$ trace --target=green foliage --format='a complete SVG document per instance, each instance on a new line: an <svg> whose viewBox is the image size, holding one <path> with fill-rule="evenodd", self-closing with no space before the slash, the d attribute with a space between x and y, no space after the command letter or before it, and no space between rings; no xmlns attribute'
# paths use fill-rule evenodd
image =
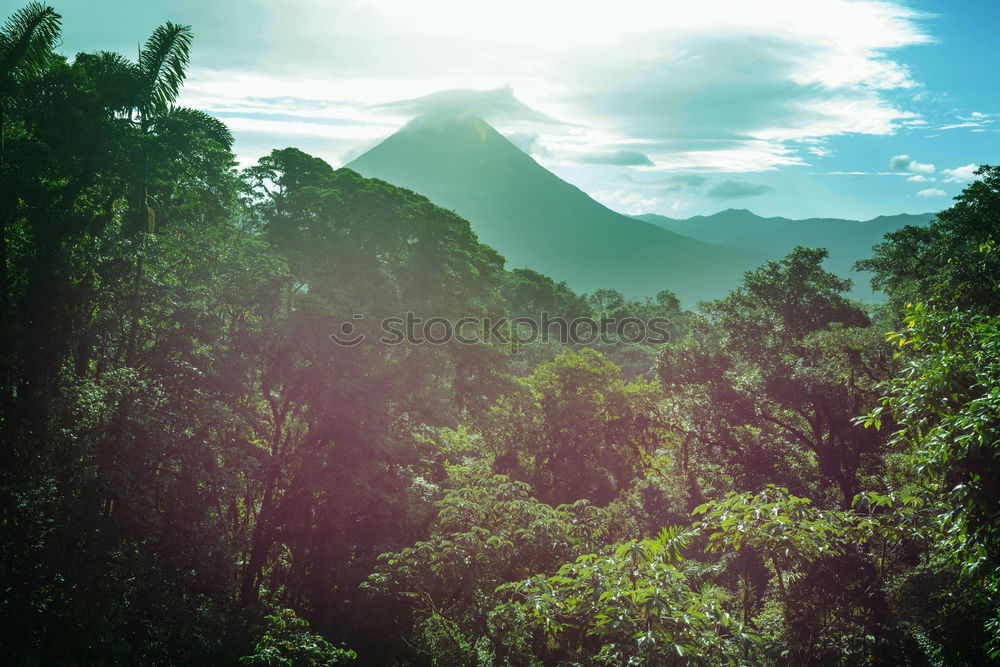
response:
<svg viewBox="0 0 1000 667"><path fill-rule="evenodd" d="M705 305L707 318L696 324L692 342L661 349L657 368L676 422L685 425L689 464L698 468L709 483L750 490L772 481L818 499L826 497L831 483L840 493L840 504L848 507L858 488L858 473L869 473L880 437L853 424L852 418L878 396L876 384L890 373L891 355L877 347L878 336L861 307L842 296L850 284L822 269L825 251L799 248L784 259L747 274L744 283L726 299Z"/></svg>
<svg viewBox="0 0 1000 667"><path fill-rule="evenodd" d="M112 52L55 55L61 19L51 8L31 2L0 27L0 434L0 662L7 664L215 664L338 665L356 658L371 664L985 664L999 655L1000 359L995 231L1000 171L990 166L931 227L894 233L867 265L895 303L915 302L886 344L876 315L844 297L850 283L823 270L824 251L801 248L746 275L736 291L692 316L668 289L641 303L608 289L583 296L530 269L504 270L503 258L476 237L467 221L415 194L286 147L238 173L227 126L201 111L174 106L188 66L192 30L169 22L154 30L136 62ZM512 357L494 345L384 345L378 320L408 312L425 317L563 316L667 318L675 340L655 351L658 381L646 379L655 352L649 345L539 346ZM357 346L337 345L330 337L347 321L368 338Z"/></svg>
<svg viewBox="0 0 1000 667"><path fill-rule="evenodd" d="M995 611L1000 587L996 554L1000 535L998 451L997 338L996 334L1000 289L995 248L1000 207L1000 169L985 164L976 171L977 177L927 229L907 227L887 236L873 259L859 263L859 267L875 271L874 285L885 288L901 312L901 330L890 332L887 338L904 364L903 371L884 386L888 396L859 422L879 429L889 418L900 424L891 437L901 453L901 465L911 472L912 483L927 510L919 530L930 538L938 562L951 561L965 575L967 584L982 592L985 599L976 602L992 607L993 620L986 624L992 636L988 651L994 659L1000 655L1000 620ZM950 642L931 626L924 642L939 646Z"/></svg>
<svg viewBox="0 0 1000 667"><path fill-rule="evenodd" d="M252 654L240 658L239 662L243 665L276 667L330 667L351 662L357 657L354 651L335 646L320 636L309 631L309 623L295 614L294 610L285 609L267 617L268 623Z"/></svg>
<svg viewBox="0 0 1000 667"><path fill-rule="evenodd" d="M905 227L876 247L876 257L858 265L875 272L874 285L884 287L901 311L902 329L887 336L904 365L903 372L884 386L889 395L860 422L879 429L887 419L900 424L891 437L901 453L900 462L926 509L919 530L930 538L939 561L951 560L968 576L975 576L983 591L996 605L997 483L996 419L996 321L998 294L995 246L1000 174L997 168L985 164L976 171L978 177L928 229ZM1000 625L994 620L992 655L1000 655L997 629Z"/></svg>
<svg viewBox="0 0 1000 667"><path fill-rule="evenodd" d="M225 124L199 111L174 107L188 58L191 30L169 23L154 31L136 63L109 52L79 54L71 64L48 51L3 80L3 156L0 183L3 252L0 318L5 338L0 418L4 475L0 487L0 575L5 589L0 657L4 662L222 662L246 651L237 629L261 602L306 608L323 626L378 644L344 607L380 552L415 538L415 528L429 516L433 485L422 485L414 471L423 466L423 436L432 425L454 424L461 404L490 401L496 353L486 348L350 350L335 347L328 336L350 313L419 308L446 316L499 312L500 256L477 242L467 222L412 194L286 151L263 177L283 181L281 196L259 191L258 169L239 178ZM7 22L3 57L16 33L57 29L59 16L34 4ZM287 235L292 214L316 223L297 240ZM308 169L318 176L301 187L278 172Z"/></svg>
<svg viewBox="0 0 1000 667"><path fill-rule="evenodd" d="M797 247L782 260L768 262L759 269L747 273L742 284L727 298L707 305L706 312L726 331L731 333L730 344L742 351L772 356L790 341L801 340L811 333L824 330L835 324L845 327L864 326L869 323L865 313L842 294L850 290L851 282L822 269L822 262L827 256L826 250Z"/></svg>
<svg viewBox="0 0 1000 667"><path fill-rule="evenodd" d="M441 646L447 645L466 664L479 664L472 658L484 649L475 639L488 636L487 615L499 601L494 592L500 585L541 573L550 574L569 559L597 548L606 532L606 512L584 500L554 508L529 496L527 485L501 476L491 476L450 491L436 504L440 508L429 539L379 557L380 564L366 586L376 592L397 596L410 608L415 624L414 641L427 656L446 662ZM504 638L493 636L491 646Z"/></svg>
<svg viewBox="0 0 1000 667"><path fill-rule="evenodd" d="M37 2L31 2L7 18L0 30L0 94L3 98L0 106L6 107L7 87L11 76L36 74L44 69L52 55L52 49L59 37L61 16L52 8Z"/></svg>
<svg viewBox="0 0 1000 667"><path fill-rule="evenodd" d="M191 27L168 22L156 28L140 52L138 64L142 87L141 91L143 102L140 111L144 117L167 111L169 106L177 97L186 74L192 37Z"/></svg>
<svg viewBox="0 0 1000 667"><path fill-rule="evenodd" d="M816 509L809 499L788 494L787 490L769 484L766 489L758 493L730 493L724 499L702 505L694 510L694 515L703 514L702 524L709 533L707 547L708 552L747 547L767 555L779 573L796 565L806 563L827 555L842 553L847 547L865 538L864 526L859 526L850 513Z"/></svg>
<svg viewBox="0 0 1000 667"><path fill-rule="evenodd" d="M1000 479L1000 389L1000 337L997 317L954 310L938 310L920 303L907 306L902 331L889 333L887 339L900 350L897 354L906 361L902 374L884 385L888 393L880 406L862 419L870 426L879 427L888 413L899 423L892 441L905 452L905 464L914 471L920 495L932 515L925 530L937 536L935 548L952 559L972 585L979 585L995 606L1000 589ZM1000 615L991 620L991 656L1000 656Z"/></svg>
<svg viewBox="0 0 1000 667"><path fill-rule="evenodd" d="M963 190L952 207L939 213L936 220L927 227L907 226L886 235L886 240L875 247L875 257L858 263L858 269L874 271L873 286L889 293L893 305L900 311L906 303L923 301L945 308L956 307L963 311L974 311L994 315L1000 314L1000 256L995 248L1000 236L1000 168L983 164L976 171L977 178Z"/></svg>
<svg viewBox="0 0 1000 667"><path fill-rule="evenodd" d="M963 558L969 558L968 548L978 552L979 557L965 561L971 572L980 562L989 561L996 567L994 555L1000 547L1000 410L1000 338L998 318L957 311L934 310L919 303L907 308L903 331L888 333L888 341L896 345L906 364L901 375L885 384L889 394L865 422L878 427L885 412L892 414L901 426L893 435L894 443L907 449L909 462L925 485L925 496L940 508L943 531L952 538L951 548Z"/></svg>
<svg viewBox="0 0 1000 667"><path fill-rule="evenodd" d="M539 658L543 664L679 665L696 664L744 664L756 639L726 608L729 595L719 587L698 580L697 569L684 561L680 554L690 543L696 531L666 528L654 539L611 545L599 553L582 556L563 567L553 576L538 576L502 587L513 599L496 610L491 621L495 628L502 628L514 664L528 664L528 656Z"/></svg>
<svg viewBox="0 0 1000 667"><path fill-rule="evenodd" d="M539 499L556 504L587 498L600 505L606 505L648 465L655 450L667 444L670 431L658 408L659 391L656 384L642 379L626 382L621 376L620 369L595 350L585 348L577 352L566 352L550 362L539 366L512 391L504 395L476 424L487 448L493 453L495 470L529 482Z"/></svg>
<svg viewBox="0 0 1000 667"><path fill-rule="evenodd" d="M518 268L511 270L507 275L502 289L509 313L515 317L538 317L545 311L553 317L561 317L571 320L578 317L586 317L592 314L586 298L577 295L563 282L557 283L550 278L529 269Z"/></svg>

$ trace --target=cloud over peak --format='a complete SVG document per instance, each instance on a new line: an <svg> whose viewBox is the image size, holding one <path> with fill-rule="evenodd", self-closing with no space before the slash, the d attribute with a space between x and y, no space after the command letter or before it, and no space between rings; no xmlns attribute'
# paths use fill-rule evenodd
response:
<svg viewBox="0 0 1000 667"><path fill-rule="evenodd" d="M474 114L505 129L539 133L552 160L588 165L587 156L603 154L599 163L648 168L758 171L805 163L830 153L824 141L843 134L891 134L917 116L896 93L918 86L906 65L891 58L892 50L930 41L921 24L926 17L901 0L761 0L752 4L736 0L703 0L697 3L665 3L660 0L621 0L613 6L554 0L511 0L484 19L482 8L460 0L323 2L290 0L292 6L309 3L307 12L280 11L257 0L247 1L260 6L274 33L253 57L264 87L269 67L272 87L278 87L279 73L296 72L296 80L315 81L297 95L337 100L363 110L379 109L384 115L380 121L429 113ZM219 69L214 76L220 83L233 72ZM620 152L608 154L604 146L620 146ZM282 41L281 30L295 35Z"/></svg>
<svg viewBox="0 0 1000 667"><path fill-rule="evenodd" d="M480 118L487 121L529 121L534 123L553 124L557 121L531 108L515 97L512 89L509 85L489 90L461 89L444 90L415 98L378 104L373 107L399 115L416 117L425 116L471 118Z"/></svg>

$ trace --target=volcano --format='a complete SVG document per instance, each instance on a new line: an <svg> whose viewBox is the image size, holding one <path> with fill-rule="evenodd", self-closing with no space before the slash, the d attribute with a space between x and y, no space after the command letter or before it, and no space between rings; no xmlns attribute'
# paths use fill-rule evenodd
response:
<svg viewBox="0 0 1000 667"><path fill-rule="evenodd" d="M672 290L689 308L699 301L724 297L741 279L744 272L763 263L763 255L707 243L613 211L550 172L481 119L446 115L418 118L346 166L361 174L412 190L469 220L478 237L504 255L510 268L527 267L566 283L579 292L612 287L631 297L649 297L664 289Z"/></svg>

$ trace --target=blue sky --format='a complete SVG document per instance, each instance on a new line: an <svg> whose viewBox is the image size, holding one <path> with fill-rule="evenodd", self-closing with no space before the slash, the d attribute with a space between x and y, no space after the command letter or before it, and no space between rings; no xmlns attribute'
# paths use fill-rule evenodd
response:
<svg viewBox="0 0 1000 667"><path fill-rule="evenodd" d="M682 5L661 0L621 0L616 3L516 0L498 3L451 0L236 1L152 0L143 3L106 0L53 0L63 19L63 53L103 49L132 54L154 27L167 19L193 25L196 40L182 103L215 113L234 129L240 162L250 163L273 148L294 145L339 166L393 132L416 113L445 110L482 115L545 166L616 210L686 217L732 207L767 215L868 218L883 214L942 210L969 180L975 164L996 162L1000 121L995 67L1000 51L992 38L1000 26L1000 3L985 1L758 0L754 2L707 0ZM22 4L0 0L5 16Z"/></svg>

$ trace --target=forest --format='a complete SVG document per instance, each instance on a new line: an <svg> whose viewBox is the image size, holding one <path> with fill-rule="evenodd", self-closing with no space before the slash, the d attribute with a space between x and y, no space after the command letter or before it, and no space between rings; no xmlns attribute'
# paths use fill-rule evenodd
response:
<svg viewBox="0 0 1000 667"><path fill-rule="evenodd" d="M803 247L748 272L725 299L683 305L665 284L655 299L634 300L611 288L583 294L530 269L506 269L503 256L478 240L467 221L416 193L333 166L296 148L280 148L240 170L226 124L203 111L176 105L189 65L192 28L167 22L151 32L136 58L105 51L58 55L61 16L34 1L9 16L0 30L0 238L0 663L11 665L986 665L1000 659L1000 222L1000 167L981 166L974 182L929 224L891 231L860 264L887 300L876 306L849 299L850 281L824 270L825 249ZM634 318L669 322L669 341L641 342L615 332L588 346L569 340L386 345L379 342L378 321L407 313L426 318ZM349 347L331 338L347 321L367 339Z"/></svg>

